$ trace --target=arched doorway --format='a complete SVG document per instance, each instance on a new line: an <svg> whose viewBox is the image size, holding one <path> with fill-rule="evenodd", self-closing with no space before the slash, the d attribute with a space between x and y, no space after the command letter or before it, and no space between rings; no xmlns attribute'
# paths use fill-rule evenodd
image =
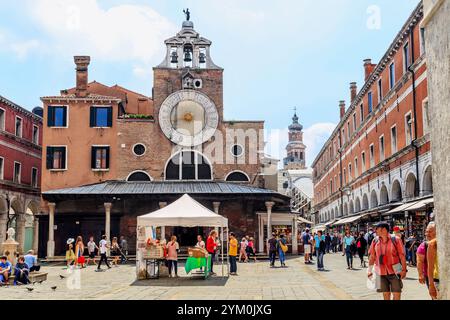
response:
<svg viewBox="0 0 450 320"><path fill-rule="evenodd" d="M350 201L349 210L350 214L354 214L355 213L353 200Z"/></svg>
<svg viewBox="0 0 450 320"><path fill-rule="evenodd" d="M405 194L408 199L411 199L419 196L418 191L416 187L417 183L417 180L414 174L412 173L411 173L407 176L405 190Z"/></svg>
<svg viewBox="0 0 450 320"><path fill-rule="evenodd" d="M369 203L367 194L364 194L363 196L362 207L362 211L368 210L369 208Z"/></svg>
<svg viewBox="0 0 450 320"><path fill-rule="evenodd" d="M400 183L398 180L395 180L392 185L391 196L392 201L397 202L402 201L402 191Z"/></svg>
<svg viewBox="0 0 450 320"><path fill-rule="evenodd" d="M378 199L377 194L375 190L372 190L371 194L370 209L372 209L378 207Z"/></svg>
<svg viewBox="0 0 450 320"><path fill-rule="evenodd" d="M348 205L346 202L344 205L344 215L347 216L348 214Z"/></svg>
<svg viewBox="0 0 450 320"><path fill-rule="evenodd" d="M38 241L38 238L36 232L39 232L37 228L36 221L36 215L39 209L39 204L34 201L30 201L26 209L24 216L25 232L23 248L24 254L29 250L38 250L38 243L34 243Z"/></svg>
<svg viewBox="0 0 450 320"><path fill-rule="evenodd" d="M380 191L380 205L385 205L389 203L389 197L387 187L384 185L383 185Z"/></svg>
<svg viewBox="0 0 450 320"><path fill-rule="evenodd" d="M429 195L433 194L432 174L432 168L430 164L425 171L422 184L422 189L423 195Z"/></svg>
<svg viewBox="0 0 450 320"><path fill-rule="evenodd" d="M361 204L360 199L358 196L355 201L355 212L357 213L361 211Z"/></svg>

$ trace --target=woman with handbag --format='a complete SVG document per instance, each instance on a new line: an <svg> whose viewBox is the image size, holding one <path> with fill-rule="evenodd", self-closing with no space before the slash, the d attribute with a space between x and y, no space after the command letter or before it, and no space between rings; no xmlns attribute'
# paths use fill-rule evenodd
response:
<svg viewBox="0 0 450 320"><path fill-rule="evenodd" d="M82 238L81 236L78 236L76 241L75 250L76 257L75 266L80 266L81 268L85 268L85 264L84 249L85 249Z"/></svg>
<svg viewBox="0 0 450 320"><path fill-rule="evenodd" d="M287 242L284 236L284 234L281 234L279 239L278 240L278 252L281 265L281 267L286 267L285 262L285 253L287 252L288 248L286 244L287 244Z"/></svg>

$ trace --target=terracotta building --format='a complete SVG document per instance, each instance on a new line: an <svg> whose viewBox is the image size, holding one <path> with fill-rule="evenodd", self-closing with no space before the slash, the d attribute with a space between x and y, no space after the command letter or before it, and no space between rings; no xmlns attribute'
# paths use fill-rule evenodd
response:
<svg viewBox="0 0 450 320"><path fill-rule="evenodd" d="M36 108L31 112L0 95L0 250L2 254L1 245L6 239L6 233L9 228L14 228L16 232L15 239L19 244L19 252L23 252L31 249L38 250L39 210L40 195L42 139L42 108Z"/></svg>
<svg viewBox="0 0 450 320"><path fill-rule="evenodd" d="M261 251L271 222L263 226L256 213L262 211L270 214L273 207L282 208L288 206L289 198L265 188L260 156L264 147L264 121L226 121L223 117L223 69L214 64L210 52L211 42L197 34L191 21L185 21L180 32L175 36L165 41L166 55L162 63L153 69L154 75L152 97L136 93L116 85L111 87L97 82L88 82L89 57L75 57L76 71L76 87L62 91L59 96L42 97L44 108L44 154L42 190L47 224L41 228L42 240L47 242L47 250L41 250L40 255L49 257L62 254L67 237L93 235L97 240L103 233L109 237L124 235L133 249L136 237L136 216L153 211L187 193L209 208L228 217L230 221L230 229L240 236L247 234L259 240ZM182 246L193 245L197 234L206 234L208 229L164 228L158 230L160 237L177 234Z"/></svg>
<svg viewBox="0 0 450 320"><path fill-rule="evenodd" d="M317 223L325 227L341 226L345 225L364 230L374 221L386 220L405 229L409 233L414 232L423 236L423 226L432 209L432 184L428 105L427 98L427 71L424 47L423 31L420 27L420 22L423 17L423 10L421 2L408 19L378 64L373 64L370 59L364 61L365 82L358 93L356 83L350 83L350 101L348 109L344 100L339 103L340 117L339 123L313 163L314 173L315 217Z"/></svg>

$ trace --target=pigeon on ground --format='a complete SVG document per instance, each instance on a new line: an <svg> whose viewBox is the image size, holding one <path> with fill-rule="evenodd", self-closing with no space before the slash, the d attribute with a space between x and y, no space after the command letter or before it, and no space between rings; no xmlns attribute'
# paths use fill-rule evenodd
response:
<svg viewBox="0 0 450 320"><path fill-rule="evenodd" d="M60 275L59 275L61 280L65 279L67 277Z"/></svg>
<svg viewBox="0 0 450 320"><path fill-rule="evenodd" d="M50 288L53 290L54 292L57 288L57 286L54 286Z"/></svg>
<svg viewBox="0 0 450 320"><path fill-rule="evenodd" d="M27 287L27 289L30 293L31 292L35 289L33 288L31 288Z"/></svg>

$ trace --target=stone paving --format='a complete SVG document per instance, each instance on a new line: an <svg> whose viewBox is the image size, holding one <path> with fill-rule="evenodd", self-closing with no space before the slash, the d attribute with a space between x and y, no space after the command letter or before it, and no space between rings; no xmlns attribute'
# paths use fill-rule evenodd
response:
<svg viewBox="0 0 450 320"><path fill-rule="evenodd" d="M325 256L325 272L318 272L315 265L305 265L302 257L288 259L286 268L278 268L270 269L267 260L255 263L238 264L238 276L233 276L229 278L221 277L221 267L216 265L215 270L220 275L207 280L201 279L194 279L186 275L182 263L179 269L180 278L176 279L167 278L157 280L135 281L135 265L127 265L114 267L109 271L96 273L94 265L71 274L61 266L43 267L42 271L49 272L48 281L41 284L22 286L13 286L0 288L3 299L48 299L53 300L84 299L95 300L99 299L126 300L176 300L180 299L193 300L302 300L345 300L349 299L362 300L381 300L381 295L370 291L366 288L366 270L361 268L351 271L346 269L345 257L340 254L330 254ZM426 287L419 284L417 280L417 269L409 268L408 276L404 283L404 290L403 299L410 300L429 300ZM26 288L35 288L30 293ZM355 266L359 264L355 258Z"/></svg>

